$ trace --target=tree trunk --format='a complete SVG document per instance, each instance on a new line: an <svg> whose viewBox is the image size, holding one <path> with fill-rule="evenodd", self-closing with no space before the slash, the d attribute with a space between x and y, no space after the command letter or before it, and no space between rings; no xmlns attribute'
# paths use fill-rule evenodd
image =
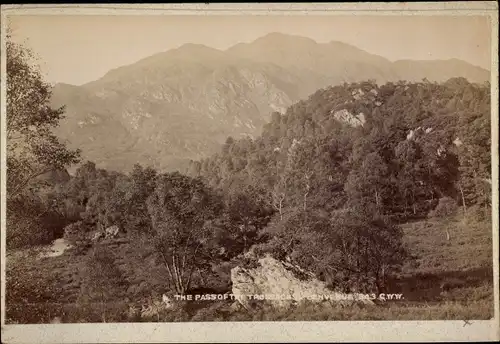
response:
<svg viewBox="0 0 500 344"><path fill-rule="evenodd" d="M102 319L105 324L106 322L106 306L104 301L101 301L102 315ZM104 296L102 292L101 295L101 299L104 300Z"/></svg>
<svg viewBox="0 0 500 344"><path fill-rule="evenodd" d="M177 263L176 255L174 254L172 257L174 272L176 280L177 279L179 287L179 289L178 291L181 295L185 293L185 289L183 285L182 276Z"/></svg>
<svg viewBox="0 0 500 344"><path fill-rule="evenodd" d="M382 284L383 288L382 291L386 290L385 289L386 278L385 271L385 267L383 264L382 269Z"/></svg>
<svg viewBox="0 0 500 344"><path fill-rule="evenodd" d="M359 287L360 281L360 277L359 268L360 264L359 260L360 256L360 245L359 234L357 237L357 255L356 260L357 258L356 265L356 271L357 269L356 278L356 292L359 292L360 288Z"/></svg>
<svg viewBox="0 0 500 344"><path fill-rule="evenodd" d="M174 281L177 293L182 294L182 290L181 286L179 282L179 278L176 267L175 262L175 257L176 256L172 255L172 268Z"/></svg>
<svg viewBox="0 0 500 344"><path fill-rule="evenodd" d="M207 285L206 281L201 272L199 268L196 270L198 270L198 274L199 274L203 284L205 286Z"/></svg>
<svg viewBox="0 0 500 344"><path fill-rule="evenodd" d="M464 194L463 189L460 183L459 182L459 187L461 195L462 200L463 212L465 218L466 212L466 206Z"/></svg>

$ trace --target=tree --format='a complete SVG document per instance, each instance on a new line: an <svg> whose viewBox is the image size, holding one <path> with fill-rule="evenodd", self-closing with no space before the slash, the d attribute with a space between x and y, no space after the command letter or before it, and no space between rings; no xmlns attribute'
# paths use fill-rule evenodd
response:
<svg viewBox="0 0 500 344"><path fill-rule="evenodd" d="M384 292L387 277L393 273L398 271L407 258L407 251L403 242L403 231L398 227L393 225L382 216L365 211L348 211L333 212L330 222L330 227L335 230L327 233L329 237L325 242L333 243L334 253L325 257L325 261L335 273L332 278L341 284L347 280L347 287L360 291L371 292Z"/></svg>
<svg viewBox="0 0 500 344"><path fill-rule="evenodd" d="M23 46L12 41L10 35L7 35L6 54L7 88L6 92L7 100L6 104L7 114L7 183L8 197L13 198L25 191L28 186L33 187L37 185L37 177L54 170L62 169L71 164L78 162L79 152L70 150L50 131L58 125L59 121L63 118L64 108L53 109L50 105L51 91L51 86L44 81L38 67L33 64L33 52Z"/></svg>
<svg viewBox="0 0 500 344"><path fill-rule="evenodd" d="M184 294L189 290L195 268L201 268L210 261L210 254L209 239L213 236L211 222L220 215L222 208L222 201L210 189L206 187L200 179L193 179L177 173L160 175L157 179L155 189L149 197L147 203L154 233L152 239L159 260L166 269L171 287L179 294Z"/></svg>
<svg viewBox="0 0 500 344"><path fill-rule="evenodd" d="M397 177L397 186L400 194L404 200L404 209L406 213L408 207L411 206L414 215L417 215L417 204L419 199L419 195L425 192L426 173L426 170L423 168L421 158L421 150L418 144L411 140L406 140L400 142L396 147L395 153L397 162L399 166Z"/></svg>
<svg viewBox="0 0 500 344"><path fill-rule="evenodd" d="M364 207L373 205L378 212L382 214L384 210L384 203L389 191L388 179L389 173L387 165L379 154L374 152L375 153L370 153L364 158L363 162L359 168L354 170L349 175L345 187L347 193L349 197L350 204L357 206Z"/></svg>
<svg viewBox="0 0 500 344"><path fill-rule="evenodd" d="M273 239L263 245L259 245L259 249L270 253L279 259L283 259L287 256L301 267L310 270L333 286L344 291L375 292L383 292L388 277L401 267L407 257L407 253L402 240L403 236L401 229L393 225L382 217L369 211L343 209L324 214L320 209L309 209L307 217L303 215L303 210L297 209L287 213L284 220L271 224L263 231Z"/></svg>
<svg viewBox="0 0 500 344"><path fill-rule="evenodd" d="M36 244L47 239L52 239L53 229L50 223L39 221L49 214L57 215L52 202L46 202L34 193L47 183L40 177L50 172L64 169L68 165L78 162L79 152L67 149L53 134L51 130L57 125L63 114L63 108L56 109L50 108L51 86L43 81L41 73L33 61L33 52L23 46L12 41L9 31L6 42L6 60L7 82L6 92L7 128L6 132L7 170L7 195L8 246L28 246ZM26 217L30 212L30 219ZM40 203L35 206L34 202Z"/></svg>
<svg viewBox="0 0 500 344"><path fill-rule="evenodd" d="M115 185L114 193L121 189L123 197L119 202L115 196L110 197L113 202L118 202L123 205L114 210L123 218L122 225L129 231L139 233L139 232L148 233L151 231L151 220L149 216L146 202L148 197L154 191L157 172L153 168L149 167L144 168L136 163L127 182L124 180Z"/></svg>
<svg viewBox="0 0 500 344"><path fill-rule="evenodd" d="M460 173L460 185L463 189L465 200L467 204L476 204L486 206L491 206L491 120L489 110L482 113L464 113L459 120L459 125L458 136L463 143L459 148Z"/></svg>
<svg viewBox="0 0 500 344"><path fill-rule="evenodd" d="M233 234L233 240L236 242L242 242L242 252L247 250L256 240L260 231L268 223L273 212L269 207L262 192L257 188L252 186L248 186L243 189L229 194L226 199L226 209L227 225L226 229Z"/></svg>

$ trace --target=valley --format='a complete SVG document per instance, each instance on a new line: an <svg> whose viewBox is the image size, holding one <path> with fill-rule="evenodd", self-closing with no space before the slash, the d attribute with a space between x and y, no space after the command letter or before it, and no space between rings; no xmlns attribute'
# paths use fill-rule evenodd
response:
<svg viewBox="0 0 500 344"><path fill-rule="evenodd" d="M111 71L98 80L79 86L64 84L48 85L30 63L23 46L10 42L7 47L9 80L7 115L8 123L6 248L7 254L6 320L12 324L222 321L339 320L485 320L493 317L492 183L491 145L492 101L490 72L455 59L443 61L390 61L341 42L318 43L308 38L272 33L249 43L240 43L224 51L190 43ZM349 295L351 299L311 301L317 294ZM401 295L393 299L360 300L356 295ZM284 302L254 296L277 293L288 296ZM189 295L220 295L200 302L188 302ZM252 296L252 302L233 299L229 295Z"/></svg>

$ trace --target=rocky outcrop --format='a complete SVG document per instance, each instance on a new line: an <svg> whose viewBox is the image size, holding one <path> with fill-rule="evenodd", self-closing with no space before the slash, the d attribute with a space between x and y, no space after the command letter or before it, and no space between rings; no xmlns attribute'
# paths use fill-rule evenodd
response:
<svg viewBox="0 0 500 344"><path fill-rule="evenodd" d="M115 225L114 225L107 228L106 227L105 234L105 238L114 238L118 235L119 231L119 227Z"/></svg>
<svg viewBox="0 0 500 344"><path fill-rule="evenodd" d="M463 143L460 139L460 138L457 137L453 142L453 144L457 147L461 146Z"/></svg>
<svg viewBox="0 0 500 344"><path fill-rule="evenodd" d="M91 238L91 241L97 241L103 238L104 238L104 233L100 231L98 231L94 233L93 234Z"/></svg>
<svg viewBox="0 0 500 344"><path fill-rule="evenodd" d="M231 270L232 292L238 302L244 307L248 309L252 308L256 304L265 302L279 308L289 308L296 304L300 301L305 300L322 303L347 305L356 302L360 302L371 305L373 301L366 299L360 294L345 294L329 290L324 282L320 281L311 273L304 270L299 267L288 262L279 261L268 255L258 260L257 268L248 269L240 267L236 267Z"/></svg>
<svg viewBox="0 0 500 344"><path fill-rule="evenodd" d="M334 118L339 121L347 124L353 127L357 127L365 125L366 119L363 113L361 113L357 115L351 114L348 110L344 109L340 110L333 113Z"/></svg>
<svg viewBox="0 0 500 344"><path fill-rule="evenodd" d="M268 123L273 110L284 114L288 107L323 87L371 79L380 84L389 81L408 80L420 81L424 76L433 81L446 80L451 76L467 76L470 81L484 82L489 79L490 72L458 61L423 62L419 61L403 61L396 63L341 42L318 43L308 38L273 33L260 38L253 42L238 44L224 51L203 46L190 44L145 58L133 64L114 69L98 80L79 86L55 84L51 99L55 107L65 105L65 115L54 132L72 148L82 149L82 160L94 161L99 167L120 171L130 171L136 162L163 170L181 170L192 160L198 160L218 152L227 137L255 137L260 135L262 126ZM384 98L376 88L364 86L349 91L350 103L370 103L380 107ZM354 119L352 123L359 125L362 120ZM444 67L449 64L453 65L452 69Z"/></svg>
<svg viewBox="0 0 500 344"><path fill-rule="evenodd" d="M433 130L433 128L431 127L425 128L419 127L415 129L411 129L407 134L406 140L415 140L423 135L431 133Z"/></svg>

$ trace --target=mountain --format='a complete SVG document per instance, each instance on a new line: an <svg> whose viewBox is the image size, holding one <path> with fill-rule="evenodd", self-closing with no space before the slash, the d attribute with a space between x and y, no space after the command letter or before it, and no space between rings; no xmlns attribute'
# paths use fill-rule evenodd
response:
<svg viewBox="0 0 500 344"><path fill-rule="evenodd" d="M395 61L393 65L396 72L401 78L404 77L410 80L418 81L424 78L431 80L430 76L432 76L432 81L443 82L447 80L458 76L466 78L471 82L475 82L480 83L490 79L490 72L482 68L470 64L464 61L457 59L451 59L447 60L420 61L404 60Z"/></svg>
<svg viewBox="0 0 500 344"><path fill-rule="evenodd" d="M341 42L318 43L308 38L272 33L249 43L238 44L224 51L197 44L189 44L145 58L133 64L113 69L101 78L81 86L58 84L53 88L53 104L66 106L66 116L56 133L73 148L82 148L84 159L95 161L102 168L128 171L136 162L163 170L173 170L185 167L188 161L205 157L216 151L228 136L239 138L247 136L254 137L260 134L262 126L269 121L272 112L284 112L287 107L318 89L331 85L372 79L378 82L427 79L441 81L452 76L463 76L474 82L482 82L489 79L489 72L459 60L443 61L398 61L394 63L386 59Z"/></svg>

